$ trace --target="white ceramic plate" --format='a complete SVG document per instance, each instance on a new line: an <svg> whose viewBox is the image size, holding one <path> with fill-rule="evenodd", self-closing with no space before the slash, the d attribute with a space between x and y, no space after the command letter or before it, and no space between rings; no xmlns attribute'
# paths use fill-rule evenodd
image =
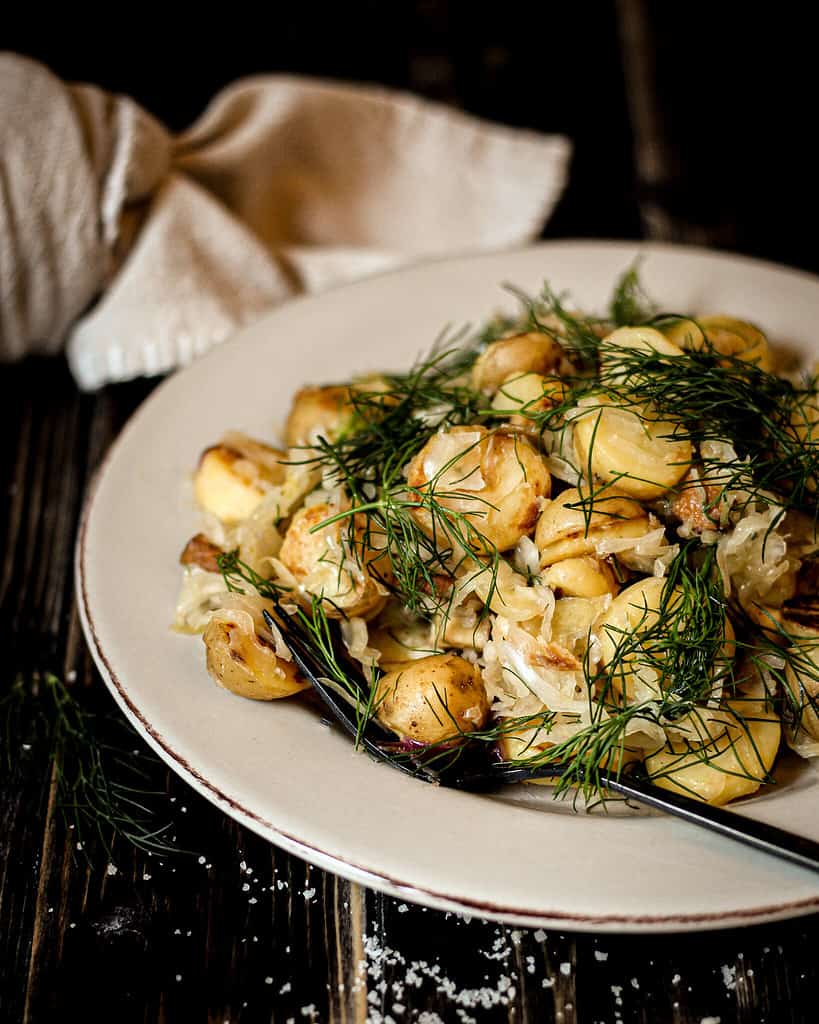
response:
<svg viewBox="0 0 819 1024"><path fill-rule="evenodd" d="M179 579L178 554L198 521L185 483L202 449L231 427L274 438L294 391L305 383L343 379L365 370L406 368L446 324L476 323L500 308L515 308L501 282L536 290L545 278L588 310L602 309L616 276L641 252L646 289L670 310L731 313L762 323L772 335L817 356L812 337L819 319L819 278L754 261L685 248L630 244L560 242L521 251L430 263L289 303L164 383L139 409L110 451L85 510L76 556L82 621L99 669L124 713L170 766L210 801L275 844L332 871L406 899L518 923L588 930L637 931L711 928L798 915L819 909L819 877L673 820L647 815L576 814L536 786L497 797L479 797L424 785L353 752L346 737L325 727L296 701L257 703L238 699L210 683L200 640L170 633ZM737 810L819 839L819 774L803 767Z"/></svg>

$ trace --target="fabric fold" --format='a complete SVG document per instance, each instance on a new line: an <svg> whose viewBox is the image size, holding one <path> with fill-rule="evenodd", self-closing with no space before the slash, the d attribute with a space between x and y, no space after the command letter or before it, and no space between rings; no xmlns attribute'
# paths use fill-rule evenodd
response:
<svg viewBox="0 0 819 1024"><path fill-rule="evenodd" d="M537 236L565 186L570 150L567 139L497 126L406 94L282 75L256 77L237 82L218 95L191 129L174 138L133 100L89 86L67 86L36 62L10 55L0 56L0 121L3 125L0 177L0 358L13 359L34 351L55 351L66 341L69 364L80 386L89 389L142 374L161 373L191 360L289 296L428 257L514 246Z"/></svg>

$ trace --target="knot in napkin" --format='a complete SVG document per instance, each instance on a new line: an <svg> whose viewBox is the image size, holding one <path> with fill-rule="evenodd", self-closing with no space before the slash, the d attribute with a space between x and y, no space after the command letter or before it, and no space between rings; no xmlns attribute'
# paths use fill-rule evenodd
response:
<svg viewBox="0 0 819 1024"><path fill-rule="evenodd" d="M175 137L132 99L86 85L66 85L38 63L12 55L0 55L0 334L0 359L14 359L30 352L56 352L66 341L69 364L80 386L91 389L110 381L163 372L193 359L286 297L429 256L514 246L537 235L564 188L570 148L566 139L496 126L405 94L281 75L244 79L221 92L191 129Z"/></svg>

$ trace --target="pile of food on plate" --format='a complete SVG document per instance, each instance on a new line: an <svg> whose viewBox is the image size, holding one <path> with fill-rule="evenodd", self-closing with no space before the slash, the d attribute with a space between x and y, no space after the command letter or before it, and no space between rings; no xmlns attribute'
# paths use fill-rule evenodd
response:
<svg viewBox="0 0 819 1024"><path fill-rule="evenodd" d="M633 268L618 283L604 318L573 312L548 287L516 317L499 317L478 334L442 341L407 373L377 375L333 385L305 387L294 396L281 449L233 432L203 452L193 482L204 525L185 547L176 629L203 635L208 672L220 684L240 696L269 701L307 688L280 631L262 617L291 615L314 628L337 622L344 645L372 681L368 712L409 745L492 744L506 762L565 765L556 788L593 790L597 770L625 771L639 765L657 784L718 805L754 792L770 775L782 743L806 757L819 755L819 636L817 504L819 473L819 392L816 379L784 363L758 327L730 316L663 314L649 306Z"/></svg>

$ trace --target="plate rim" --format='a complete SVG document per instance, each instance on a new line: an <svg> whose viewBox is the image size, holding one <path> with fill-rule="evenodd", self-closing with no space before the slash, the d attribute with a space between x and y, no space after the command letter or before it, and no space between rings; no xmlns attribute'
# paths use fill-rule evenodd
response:
<svg viewBox="0 0 819 1024"><path fill-rule="evenodd" d="M347 879L395 897L438 909L529 927L556 927L571 931L624 932L638 933L711 930L783 920L819 912L819 896L782 903L766 904L733 911L668 914L584 914L565 911L534 911L501 903L457 897L368 868L311 844L276 826L236 797L222 790L183 757L141 711L116 672L100 642L88 596L86 581L87 531L100 484L109 465L126 437L165 388L180 374L178 370L168 375L134 410L107 449L93 475L83 502L74 554L74 579L79 619L95 665L120 710L145 741L173 771L209 802L265 839L300 858ZM474 253L451 254L379 272L317 293L304 294L288 301L287 307L310 302L327 292L364 286L377 279L399 275L419 267L448 262L489 259L499 255L577 247L623 249L645 253L686 253L798 275L819 286L819 275L781 263L704 246L622 239L562 238L524 246ZM222 349L221 344L194 360L198 365ZM276 306L253 322L255 324L277 311ZM253 325L249 324L233 332L238 335Z"/></svg>

